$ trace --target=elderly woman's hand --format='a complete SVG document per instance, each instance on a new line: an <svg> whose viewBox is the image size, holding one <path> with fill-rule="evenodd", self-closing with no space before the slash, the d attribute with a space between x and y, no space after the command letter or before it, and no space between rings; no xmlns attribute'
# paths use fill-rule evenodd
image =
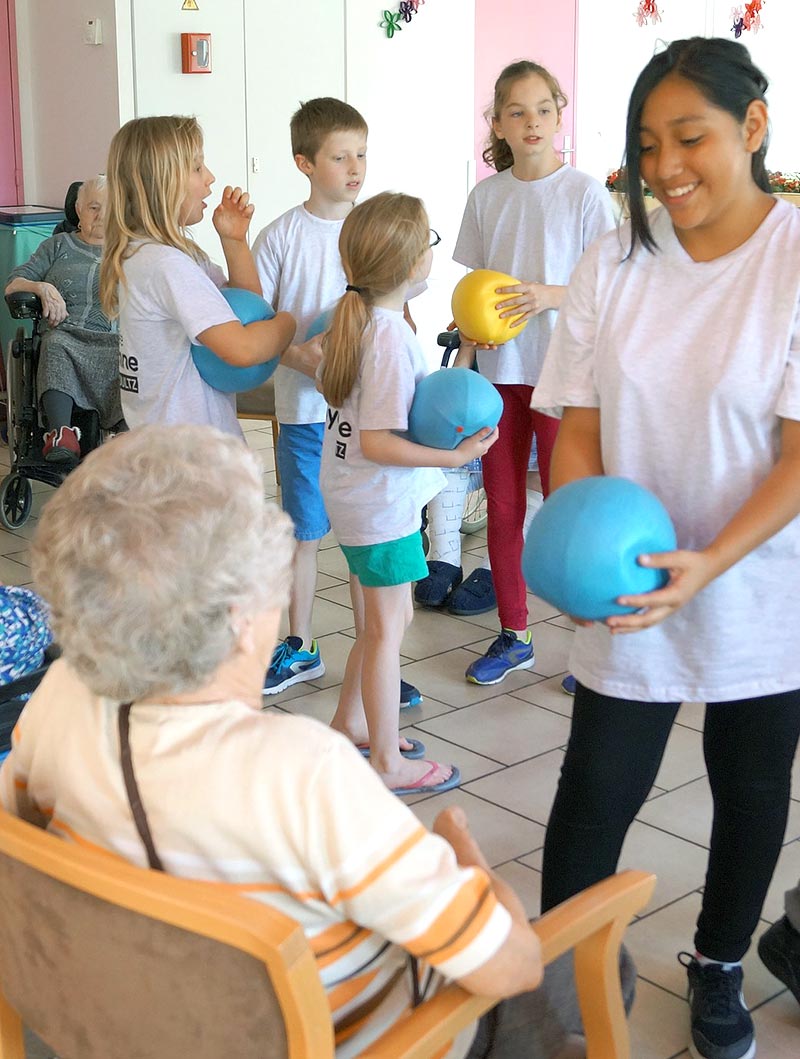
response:
<svg viewBox="0 0 800 1059"><path fill-rule="evenodd" d="M56 327L66 319L68 314L65 301L55 286L46 282L41 282L35 285L42 305L43 317L47 319L51 327Z"/></svg>

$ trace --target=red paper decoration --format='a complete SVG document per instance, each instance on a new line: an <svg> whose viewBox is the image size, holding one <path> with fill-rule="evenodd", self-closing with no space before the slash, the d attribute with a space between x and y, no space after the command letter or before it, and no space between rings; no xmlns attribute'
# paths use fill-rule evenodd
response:
<svg viewBox="0 0 800 1059"><path fill-rule="evenodd" d="M761 28L761 10L766 0L751 0L743 6L733 7L731 12L733 23L731 30L737 39L746 31L751 31L755 33Z"/></svg>
<svg viewBox="0 0 800 1059"><path fill-rule="evenodd" d="M656 23L661 21L661 17L656 0L640 0L637 11L633 14L640 28L650 22L655 25Z"/></svg>

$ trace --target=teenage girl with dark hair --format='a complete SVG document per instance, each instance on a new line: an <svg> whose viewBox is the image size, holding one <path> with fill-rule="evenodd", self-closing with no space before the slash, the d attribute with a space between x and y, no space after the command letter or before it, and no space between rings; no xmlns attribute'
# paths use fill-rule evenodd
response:
<svg viewBox="0 0 800 1059"><path fill-rule="evenodd" d="M691 1055L713 1059L748 1059L755 1054L753 1023L741 997L741 959L748 949L779 854L787 820L792 765L800 731L800 562L800 212L770 195L764 160L768 133L767 82L742 45L730 40L696 38L673 43L650 61L635 84L629 106L626 147L631 223L592 246L575 270L534 399L537 407L564 410L551 469L553 488L592 474L622 475L650 488L664 501L675 523L680 551L639 556L641 564L666 570L670 580L661 591L619 599L637 611L578 628L570 664L578 680L571 734L544 847L543 911L614 871L627 831L653 784L680 702L706 701L704 748L714 805L708 868L693 955L686 954L691 1008ZM639 177L648 184L664 208L646 215Z"/></svg>

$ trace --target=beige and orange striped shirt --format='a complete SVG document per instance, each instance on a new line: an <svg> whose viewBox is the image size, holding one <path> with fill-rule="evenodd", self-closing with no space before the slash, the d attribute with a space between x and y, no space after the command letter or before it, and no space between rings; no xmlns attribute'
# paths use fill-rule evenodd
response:
<svg viewBox="0 0 800 1059"><path fill-rule="evenodd" d="M511 918L495 897L483 870L459 867L449 844L423 827L406 805L392 795L350 742L308 717L259 712L236 701L186 706L134 705L131 714L131 743L135 771L155 843L166 870L179 876L217 881L281 910L301 923L315 954L336 1024L347 1023L337 1034L337 1058L353 1057L409 1008L412 978L404 969L410 952L446 978L458 978L478 968L496 953L508 935ZM127 802L120 764L116 703L91 694L62 659L57 661L25 708L14 735L13 750L0 771L0 796L6 808L24 817L38 811L50 818L49 829L69 840L99 846L143 867L148 863ZM451 1056L465 1053L469 1038L455 1043ZM385 992L375 1008L369 1002Z"/></svg>

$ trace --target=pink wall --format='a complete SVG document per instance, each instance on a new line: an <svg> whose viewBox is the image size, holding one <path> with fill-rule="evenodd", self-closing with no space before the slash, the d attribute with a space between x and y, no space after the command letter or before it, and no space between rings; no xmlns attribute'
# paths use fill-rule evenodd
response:
<svg viewBox="0 0 800 1059"><path fill-rule="evenodd" d="M0 204L15 204L22 201L22 163L20 138L19 97L17 70L15 15L14 0L0 0Z"/></svg>
<svg viewBox="0 0 800 1059"><path fill-rule="evenodd" d="M563 134L571 135L574 146L574 105L577 16L577 0L475 0L475 157L478 161L477 178L480 179L494 171L484 165L480 157L488 134L483 112L492 102L494 82L504 66L519 59L528 59L538 62L555 74L570 102L564 113L562 133L556 137L556 148L561 149Z"/></svg>

